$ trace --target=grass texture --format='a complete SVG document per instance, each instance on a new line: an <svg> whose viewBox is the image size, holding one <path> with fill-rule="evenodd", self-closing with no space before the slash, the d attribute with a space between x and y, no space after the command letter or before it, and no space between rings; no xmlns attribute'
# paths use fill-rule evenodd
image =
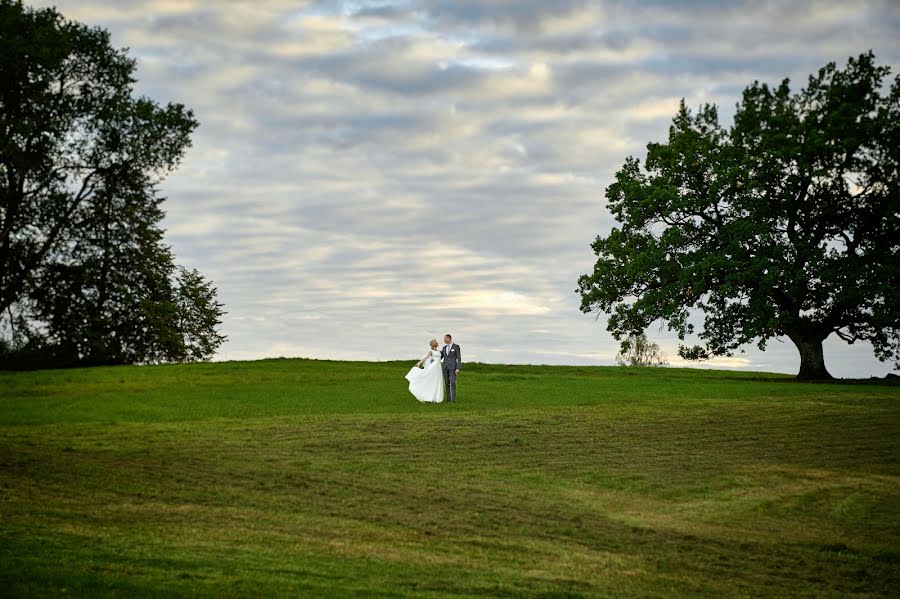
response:
<svg viewBox="0 0 900 599"><path fill-rule="evenodd" d="M420 404L408 393L403 376L412 362L364 363L281 359L264 361L0 373L0 589L4 596L467 597L881 597L900 590L900 387L861 383L805 384L780 375L684 369L468 365L460 376L458 404Z"/></svg>

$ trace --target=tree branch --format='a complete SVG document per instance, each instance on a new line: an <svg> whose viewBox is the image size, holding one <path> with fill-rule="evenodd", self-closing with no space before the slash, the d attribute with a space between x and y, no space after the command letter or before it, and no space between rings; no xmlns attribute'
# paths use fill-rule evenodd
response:
<svg viewBox="0 0 900 599"><path fill-rule="evenodd" d="M29 258L18 273L18 277L11 279L17 282L15 286L8 283L3 288L16 287L24 282L27 274L32 272L41 262L57 240L58 236L77 208L96 188L90 181L93 176L100 173L99 168L85 178L79 191L70 205L54 225L38 251ZM11 297L6 297L4 301L11 301Z"/></svg>

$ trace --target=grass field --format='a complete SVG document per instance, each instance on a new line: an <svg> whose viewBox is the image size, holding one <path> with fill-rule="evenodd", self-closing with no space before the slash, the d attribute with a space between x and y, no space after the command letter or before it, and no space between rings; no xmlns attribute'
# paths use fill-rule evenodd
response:
<svg viewBox="0 0 900 599"><path fill-rule="evenodd" d="M408 394L403 376L410 363L350 363L304 360L265 361L0 374L0 590L4 596L550 596L669 597L692 596L895 596L900 588L900 387L859 384L802 384L778 375L693 370L469 365L461 375L457 405L420 405Z"/></svg>

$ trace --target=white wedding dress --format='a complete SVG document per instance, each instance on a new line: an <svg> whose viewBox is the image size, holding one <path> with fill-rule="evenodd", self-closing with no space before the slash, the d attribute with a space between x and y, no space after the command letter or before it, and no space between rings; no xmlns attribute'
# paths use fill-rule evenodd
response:
<svg viewBox="0 0 900 599"><path fill-rule="evenodd" d="M423 358L423 369L415 365L405 377L409 382L409 390L420 402L441 403L444 399L444 381L441 366L441 353L436 350L431 350Z"/></svg>

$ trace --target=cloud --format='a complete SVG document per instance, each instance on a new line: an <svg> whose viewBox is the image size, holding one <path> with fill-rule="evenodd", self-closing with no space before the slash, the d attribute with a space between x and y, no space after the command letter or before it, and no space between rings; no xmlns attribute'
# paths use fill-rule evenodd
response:
<svg viewBox="0 0 900 599"><path fill-rule="evenodd" d="M552 3L541 0L426 0L417 4L426 15L434 21L436 26L447 25L456 25L468 27L503 26L510 26L519 31L533 31L544 27L548 21L570 16L586 6L586 0L556 0Z"/></svg>
<svg viewBox="0 0 900 599"><path fill-rule="evenodd" d="M678 101L719 103L726 122L744 86L756 79L775 83L788 75L799 85L818 67L873 48L880 61L898 69L900 52L895 42L900 13L896 2L713 2L545 0L248 1L58 0L52 1L65 16L110 29L114 45L127 46L138 61L137 91L161 102L178 101L193 109L201 124L181 168L164 182L167 237L180 261L213 278L228 312L221 358L241 359L280 355L365 359L416 358L427 340L451 329L471 359L505 362L610 364L617 350L601 319L579 313L575 280L593 266L590 242L614 224L605 208L604 190L627 155L642 155L648 142L663 139ZM858 376L886 371L867 348L830 341L825 350L834 374ZM754 349L715 366L791 372L799 364L791 344L773 343L765 354ZM678 339L650 331L672 357Z"/></svg>

